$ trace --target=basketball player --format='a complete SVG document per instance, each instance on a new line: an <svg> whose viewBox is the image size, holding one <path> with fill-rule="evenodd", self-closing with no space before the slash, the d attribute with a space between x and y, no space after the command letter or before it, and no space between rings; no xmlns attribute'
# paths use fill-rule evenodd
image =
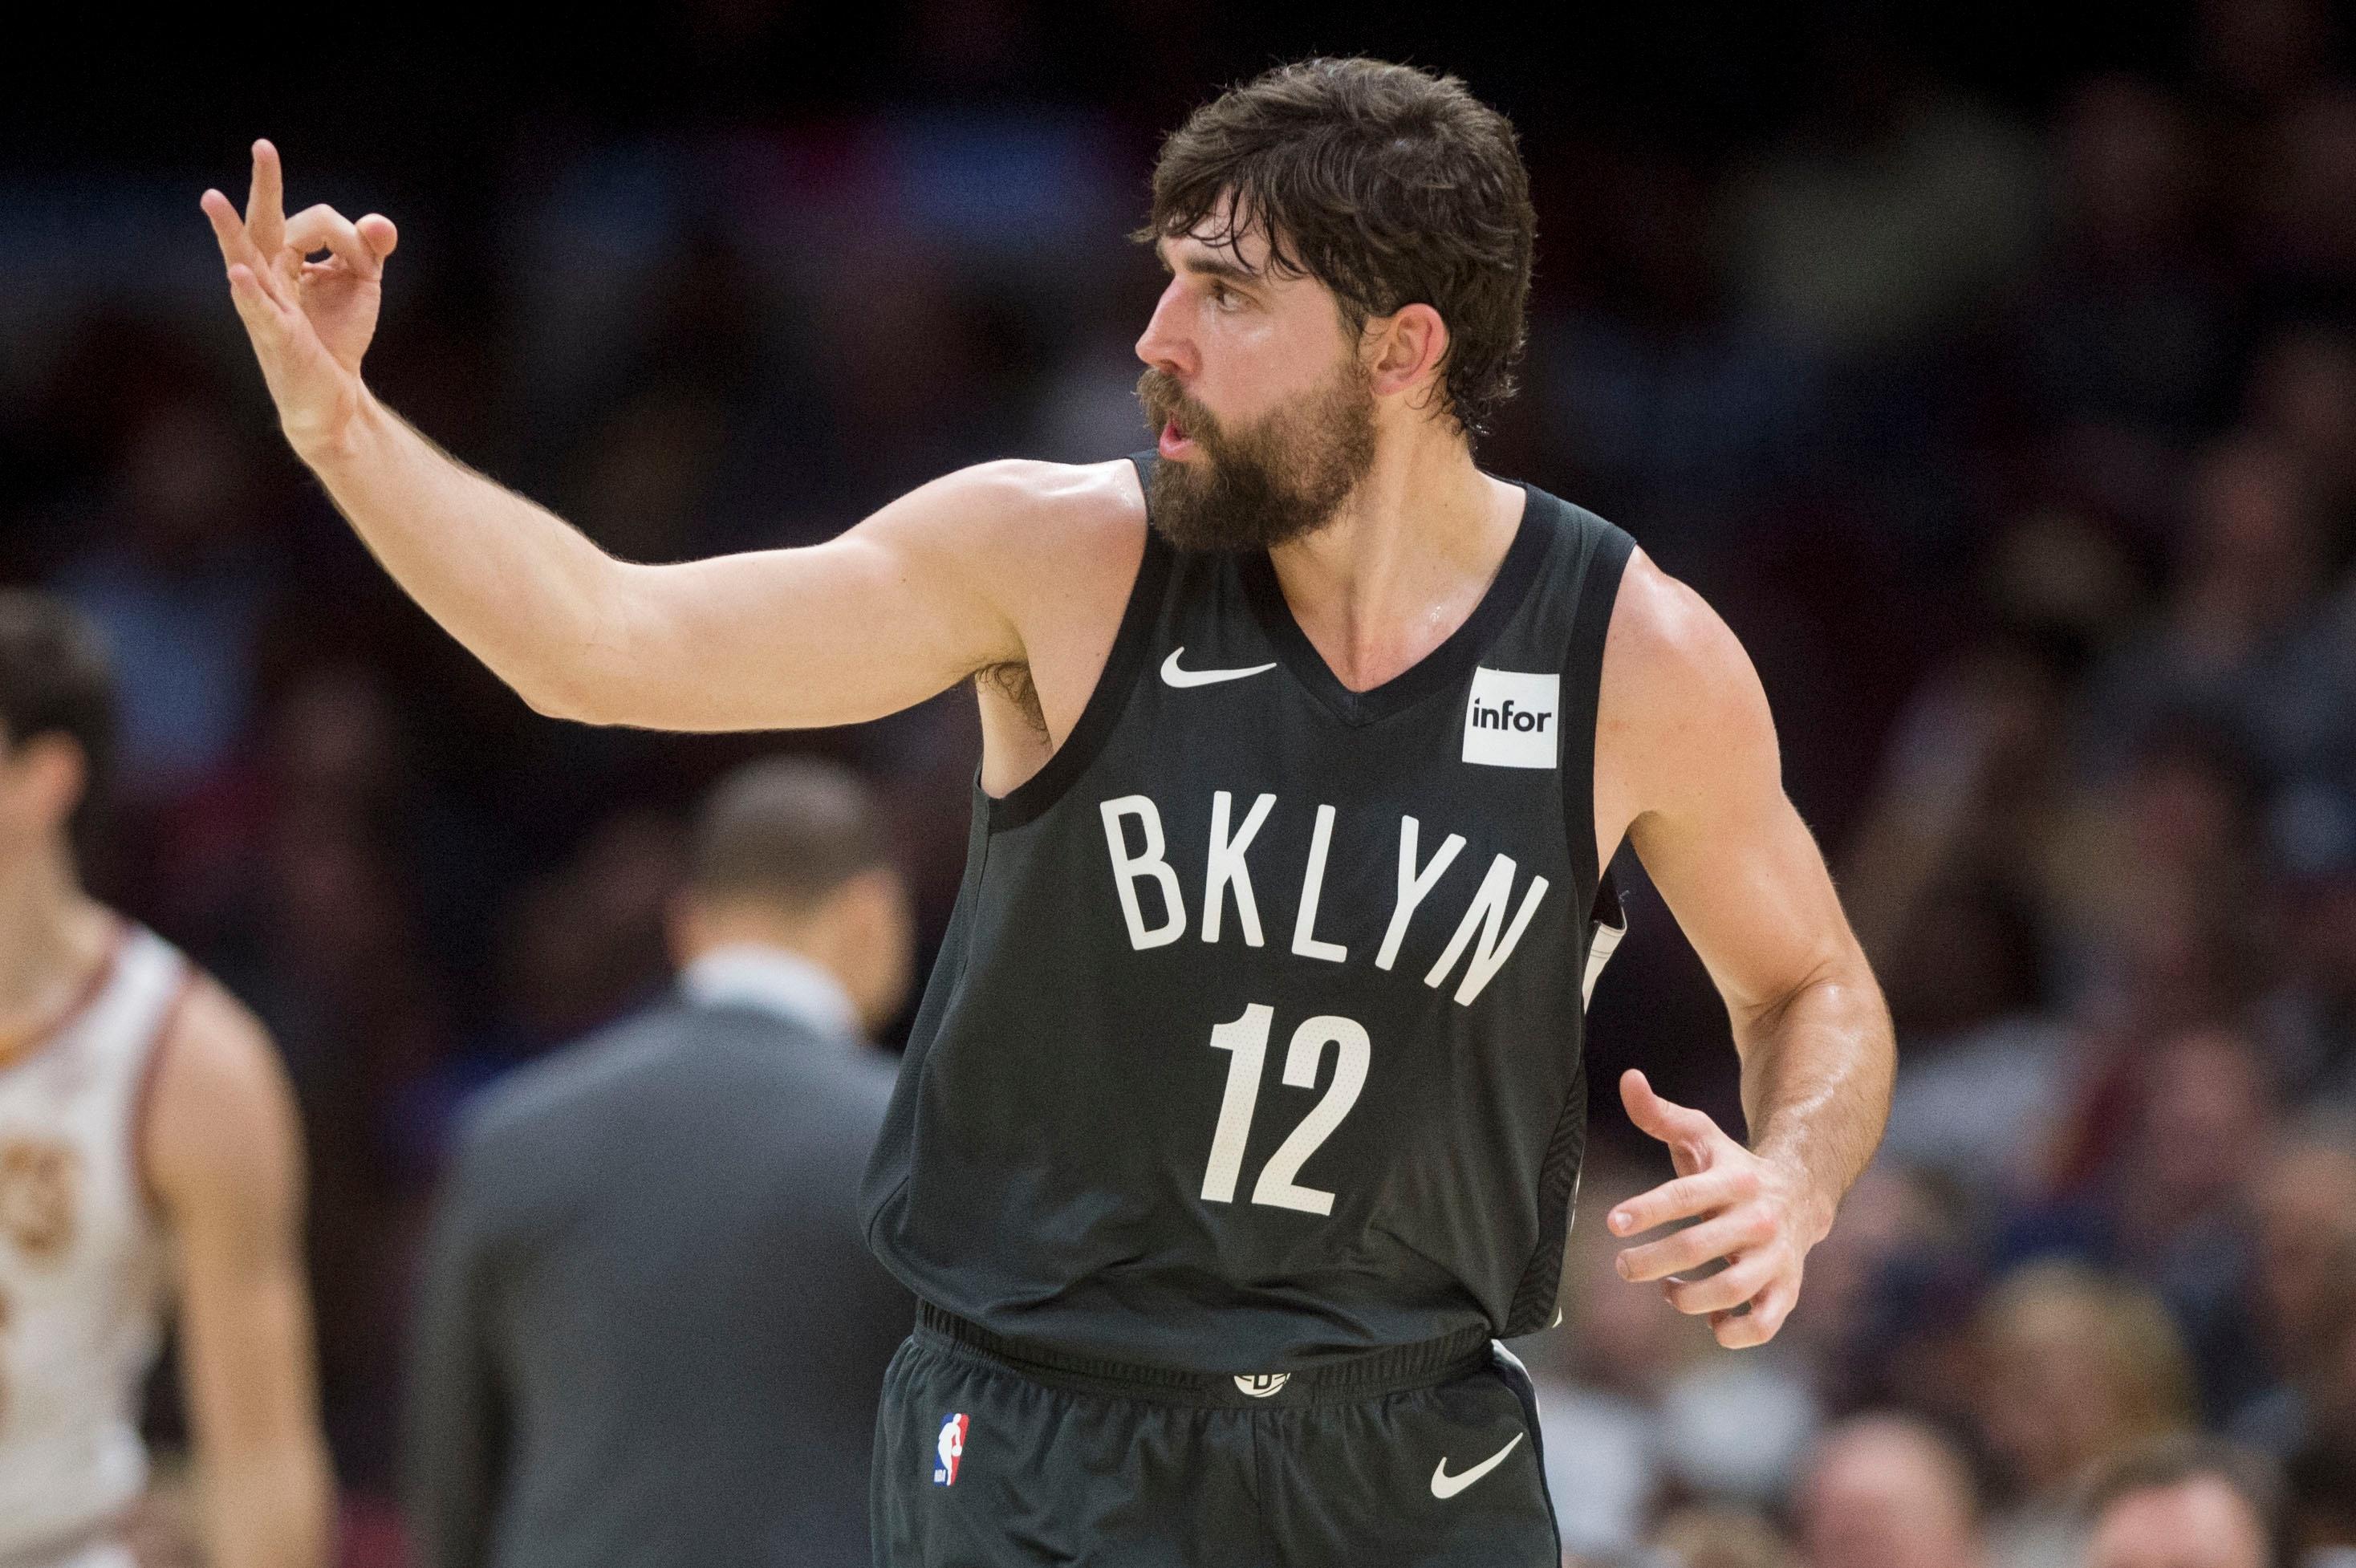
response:
<svg viewBox="0 0 2356 1568"><path fill-rule="evenodd" d="M394 225L316 206L285 219L277 153L257 142L248 209L202 197L285 436L397 581L539 711L590 723L702 731L839 725L882 716L972 677L985 730L967 875L867 1179L868 1238L924 1305L885 1384L873 1499L880 1561L892 1563L1552 1563L1557 1551L1525 1380L1491 1342L1548 1326L1583 1138L1582 1009L1605 865L1628 838L1724 993L1740 1057L1750 1145L1626 1075L1628 1113L1672 1150L1677 1178L1613 1210L1618 1236L1693 1222L1619 1259L1731 1347L1770 1339L1794 1305L1805 1257L1879 1136L1892 1063L1887 1015L1809 835L1784 797L1765 697L1740 648L1714 613L1593 514L1479 468L1472 449L1521 348L1535 218L1512 129L1454 81L1365 59L1284 67L1203 107L1162 147L1146 232L1172 275L1137 345L1156 452L1093 466L993 462L925 485L824 545L671 565L617 562L548 512L455 462L375 400L360 376Z"/></svg>
<svg viewBox="0 0 2356 1568"><path fill-rule="evenodd" d="M255 1021L168 944L90 898L79 886L69 832L102 781L112 742L112 683L93 629L58 601L22 591L0 592L0 1563L9 1568L131 1568L120 1534L145 1484L146 1459L137 1430L143 1386L156 1357L166 1301L177 1298L186 1398L193 1423L209 1561L221 1568L313 1568L326 1560L331 1483L316 1415L308 1309L299 1256L300 1169L294 1110L270 1043Z"/></svg>

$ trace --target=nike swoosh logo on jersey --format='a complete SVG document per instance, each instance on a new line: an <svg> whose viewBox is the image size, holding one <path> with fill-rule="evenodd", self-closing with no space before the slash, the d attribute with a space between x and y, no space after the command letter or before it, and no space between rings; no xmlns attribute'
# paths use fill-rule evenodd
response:
<svg viewBox="0 0 2356 1568"><path fill-rule="evenodd" d="M1188 671L1181 669L1179 661L1184 649L1182 645L1174 650L1160 668L1162 680L1173 688L1190 688L1250 677L1276 668L1274 661L1246 668Z"/></svg>
<svg viewBox="0 0 2356 1568"><path fill-rule="evenodd" d="M1434 1497L1444 1499L1451 1498L1478 1481L1502 1463L1522 1439L1523 1434L1517 1433L1511 1441L1489 1458L1452 1477L1446 1473L1447 1459L1444 1455L1436 1467L1430 1482L1430 1489Z"/></svg>

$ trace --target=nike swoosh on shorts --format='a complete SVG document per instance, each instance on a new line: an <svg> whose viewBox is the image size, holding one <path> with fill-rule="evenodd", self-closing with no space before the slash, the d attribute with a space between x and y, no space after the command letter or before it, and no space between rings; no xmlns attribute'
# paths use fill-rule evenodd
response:
<svg viewBox="0 0 2356 1568"><path fill-rule="evenodd" d="M1487 1459L1454 1477L1446 1474L1447 1458L1444 1455L1434 1471L1430 1483L1430 1490L1435 1497L1444 1499L1454 1496L1479 1480L1502 1463L1526 1434L1517 1433L1509 1443Z"/></svg>

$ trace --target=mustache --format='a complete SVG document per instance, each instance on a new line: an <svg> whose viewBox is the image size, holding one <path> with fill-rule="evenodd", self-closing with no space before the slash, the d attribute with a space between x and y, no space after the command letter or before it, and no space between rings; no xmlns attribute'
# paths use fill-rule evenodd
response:
<svg viewBox="0 0 2356 1568"><path fill-rule="evenodd" d="M1220 435L1216 420L1207 410L1184 394L1173 378L1160 370L1149 368L1141 374L1137 384L1137 395L1148 420L1157 429L1174 421L1189 436L1208 446Z"/></svg>

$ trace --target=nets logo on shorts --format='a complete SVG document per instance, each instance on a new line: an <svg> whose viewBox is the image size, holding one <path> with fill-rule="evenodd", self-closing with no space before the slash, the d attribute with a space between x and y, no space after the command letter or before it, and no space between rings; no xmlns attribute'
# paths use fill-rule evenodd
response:
<svg viewBox="0 0 2356 1568"><path fill-rule="evenodd" d="M939 1431L937 1444L938 1462L932 1473L935 1485L948 1486L956 1483L969 1426L969 1416L961 1412L946 1417Z"/></svg>

